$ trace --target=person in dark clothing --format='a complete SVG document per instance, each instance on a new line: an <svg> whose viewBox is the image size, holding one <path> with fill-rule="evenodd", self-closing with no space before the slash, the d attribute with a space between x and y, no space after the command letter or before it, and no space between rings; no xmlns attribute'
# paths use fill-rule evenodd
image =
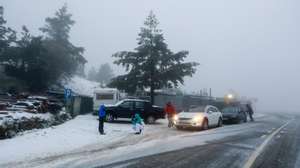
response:
<svg viewBox="0 0 300 168"><path fill-rule="evenodd" d="M99 125L98 129L100 134L103 135L105 135L104 130L104 122L106 113L105 112L105 106L103 105L101 105L99 109L98 115L99 117Z"/></svg>
<svg viewBox="0 0 300 168"><path fill-rule="evenodd" d="M171 102L168 102L165 107L165 109L164 109L166 114L167 114L168 121L168 125L169 129L171 126L172 128L174 124L173 122L173 118L176 114L176 112L175 108L172 104Z"/></svg>
<svg viewBox="0 0 300 168"><path fill-rule="evenodd" d="M250 104L245 105L247 106L247 110L251 121L254 121L253 117L253 113L254 113L252 108Z"/></svg>

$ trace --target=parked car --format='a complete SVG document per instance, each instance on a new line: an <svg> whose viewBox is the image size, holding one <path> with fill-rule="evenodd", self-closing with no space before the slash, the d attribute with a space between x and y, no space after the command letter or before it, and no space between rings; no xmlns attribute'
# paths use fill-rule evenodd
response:
<svg viewBox="0 0 300 168"><path fill-rule="evenodd" d="M36 107L32 104L34 103L23 101L19 101L11 106L14 108L24 108L29 109L33 109Z"/></svg>
<svg viewBox="0 0 300 168"><path fill-rule="evenodd" d="M242 107L237 105L238 106L229 106L222 109L223 121L226 122L236 123L247 122L247 113Z"/></svg>
<svg viewBox="0 0 300 168"><path fill-rule="evenodd" d="M198 106L182 112L174 116L174 124L177 129L190 128L194 128L206 130L207 129L214 126L221 127L223 122L222 117L222 113L216 107L209 105L205 105L207 106Z"/></svg>
<svg viewBox="0 0 300 168"><path fill-rule="evenodd" d="M111 122L119 118L131 118L133 117L135 113L139 113L146 123L152 124L158 119L165 118L165 113L163 108L161 107L156 106L152 105L149 101L138 99L124 99L126 100L119 101L117 104L113 105L107 105L105 106L106 114L106 121Z"/></svg>
<svg viewBox="0 0 300 168"><path fill-rule="evenodd" d="M26 99L31 100L36 100L41 102L45 100L46 100L47 102L48 98L44 96L30 96Z"/></svg>
<svg viewBox="0 0 300 168"><path fill-rule="evenodd" d="M13 104L12 106L7 108L8 110L12 110L16 111L18 110L23 111L23 110L27 112L37 113L37 109L36 108L31 102L25 101L18 101L18 102Z"/></svg>

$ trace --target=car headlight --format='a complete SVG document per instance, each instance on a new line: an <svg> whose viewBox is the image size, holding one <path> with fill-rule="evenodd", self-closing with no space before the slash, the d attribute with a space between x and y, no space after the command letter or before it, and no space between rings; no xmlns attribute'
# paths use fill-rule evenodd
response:
<svg viewBox="0 0 300 168"><path fill-rule="evenodd" d="M198 123L202 121L203 117L201 116L197 116L192 119L194 121L192 122Z"/></svg>
<svg viewBox="0 0 300 168"><path fill-rule="evenodd" d="M176 121L178 120L178 115L174 115L173 120Z"/></svg>

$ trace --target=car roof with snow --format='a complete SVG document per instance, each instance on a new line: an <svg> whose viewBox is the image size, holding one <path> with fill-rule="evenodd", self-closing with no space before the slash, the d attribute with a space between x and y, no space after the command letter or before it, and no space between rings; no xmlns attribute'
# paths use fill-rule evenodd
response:
<svg viewBox="0 0 300 168"><path fill-rule="evenodd" d="M28 101L18 101L14 104L17 105L15 104L23 103L29 105L29 106L33 106L33 103Z"/></svg>
<svg viewBox="0 0 300 168"><path fill-rule="evenodd" d="M48 98L44 96L29 96L28 99L34 99L47 100Z"/></svg>
<svg viewBox="0 0 300 168"><path fill-rule="evenodd" d="M119 91L117 89L113 88L95 88L94 93L96 93L101 92L99 93L104 92L112 92Z"/></svg>

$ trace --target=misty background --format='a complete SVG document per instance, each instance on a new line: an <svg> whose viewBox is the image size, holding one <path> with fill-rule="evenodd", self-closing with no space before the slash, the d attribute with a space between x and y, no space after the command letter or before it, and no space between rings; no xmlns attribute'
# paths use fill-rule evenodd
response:
<svg viewBox="0 0 300 168"><path fill-rule="evenodd" d="M181 87L187 91L198 91L202 88L212 88L213 96L222 96L232 90L243 96L258 98L257 109L267 111L299 111L300 83L299 73L300 69L300 50L299 46L300 42L300 13L298 9L300 2L296 0L254 0L244 1L236 0L218 1L201 1L193 0L187 1L161 0L121 0L100 1L92 0L87 1L77 0L28 0L24 1L18 0L0 0L0 4L4 6L4 14L8 26L16 30L21 30L22 25L26 25L32 34L40 34L39 28L45 25L45 18L53 16L55 11L67 3L69 11L73 14L73 18L76 22L70 34L73 43L86 49L84 55L87 61L86 70L93 66L98 67L102 64L107 62L112 65L113 60L111 56L115 52L125 50L133 50L137 45L136 39L144 20L152 9L160 22L159 27L163 30L166 41L172 51L188 50L190 53L186 61L195 61L200 63L196 74L191 78L186 78L185 85ZM122 68L113 65L114 73L118 75L124 72Z"/></svg>

